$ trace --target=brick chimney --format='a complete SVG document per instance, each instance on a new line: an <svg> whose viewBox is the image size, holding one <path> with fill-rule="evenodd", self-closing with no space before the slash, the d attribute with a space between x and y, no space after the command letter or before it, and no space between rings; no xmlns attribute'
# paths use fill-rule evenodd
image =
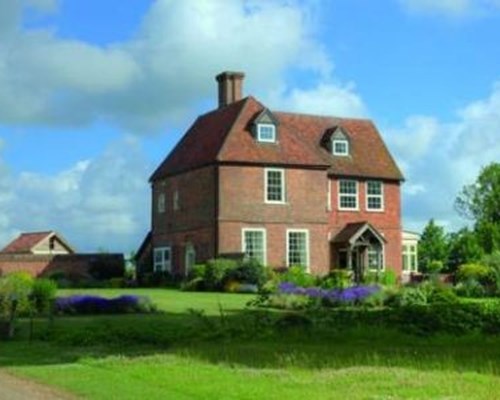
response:
<svg viewBox="0 0 500 400"><path fill-rule="evenodd" d="M241 72L236 72L226 71L217 75L216 79L218 83L218 89L219 109L227 105L237 101L242 98L242 92L243 80L245 75Z"/></svg>

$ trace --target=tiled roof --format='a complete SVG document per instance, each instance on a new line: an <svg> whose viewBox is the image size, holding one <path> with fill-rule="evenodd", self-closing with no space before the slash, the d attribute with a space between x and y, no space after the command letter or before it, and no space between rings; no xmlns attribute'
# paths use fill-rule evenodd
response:
<svg viewBox="0 0 500 400"><path fill-rule="evenodd" d="M15 239L4 248L1 252L8 253L30 253L33 247L34 247L43 240L53 233L52 231L46 231L44 232L22 233L19 237Z"/></svg>
<svg viewBox="0 0 500 400"><path fill-rule="evenodd" d="M380 134L372 121L364 119L351 119L309 115L278 112L275 115L281 123L291 125L310 142L315 144L318 151L328 158L330 166L329 172L334 175L344 176L367 177L402 180L403 176L387 148ZM350 143L350 156L334 156L326 149L319 145L326 130L339 125L349 135Z"/></svg>
<svg viewBox="0 0 500 400"><path fill-rule="evenodd" d="M332 242L339 244L346 244L353 240L356 236L361 234L368 230L372 231L374 235L381 239L383 242L387 242L384 238L372 225L365 221L360 222L350 223L345 225L343 229L333 238Z"/></svg>
<svg viewBox="0 0 500 400"><path fill-rule="evenodd" d="M151 176L150 182L172 174L209 164L214 162L228 132L234 123L244 105L246 100L244 99L220 109L215 110L199 117L196 120L176 146Z"/></svg>
<svg viewBox="0 0 500 400"><path fill-rule="evenodd" d="M217 162L233 162L303 166L328 169L330 174L341 176L366 177L395 180L403 180L402 175L375 126L370 120L338 118L281 112L272 112L279 123L277 143L259 143L252 137L252 122L266 107L251 96L237 102L199 117L170 154L152 175L151 181L190 169ZM346 157L334 156L325 148L321 146L322 138L329 129L339 126L349 135L350 147L350 155Z"/></svg>

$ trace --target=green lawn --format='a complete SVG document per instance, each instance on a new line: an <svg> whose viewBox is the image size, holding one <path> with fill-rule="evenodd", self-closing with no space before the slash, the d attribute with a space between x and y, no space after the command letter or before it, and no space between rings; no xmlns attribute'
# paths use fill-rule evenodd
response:
<svg viewBox="0 0 500 400"><path fill-rule="evenodd" d="M56 318L49 341L42 341L49 322L41 320L35 322L35 339L31 344L26 341L28 322L23 320L19 340L0 344L0 365L14 373L34 379L91 399L283 399L301 399L309 397L319 399L443 399L496 399L500 383L500 337L479 335L418 337L372 327L326 330L315 332L303 327L288 327L268 335L244 335L247 329L266 315L257 313L255 319L250 319L240 312L252 295L189 293L160 289L138 289L134 290L86 290L77 292L113 296L126 293L149 295L165 313L156 315L140 315ZM224 335L226 325L241 329L238 335ZM205 310L205 317L188 309ZM76 291L60 291L64 296Z"/></svg>

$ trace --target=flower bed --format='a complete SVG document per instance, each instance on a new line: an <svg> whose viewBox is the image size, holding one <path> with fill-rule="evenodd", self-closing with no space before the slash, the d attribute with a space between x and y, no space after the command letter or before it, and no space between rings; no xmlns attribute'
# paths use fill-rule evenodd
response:
<svg viewBox="0 0 500 400"><path fill-rule="evenodd" d="M97 296L87 295L74 295L66 297L59 297L55 300L54 305L55 312L61 314L112 314L135 313L148 313L156 311L156 308L149 298L144 296L124 295L114 298L105 298Z"/></svg>
<svg viewBox="0 0 500 400"><path fill-rule="evenodd" d="M376 285L359 286L355 286L343 289L324 289L316 287L304 288L288 282L283 282L278 287L278 291L280 294L303 295L312 298L322 299L333 304L342 303L355 303L360 302L380 291L380 287Z"/></svg>

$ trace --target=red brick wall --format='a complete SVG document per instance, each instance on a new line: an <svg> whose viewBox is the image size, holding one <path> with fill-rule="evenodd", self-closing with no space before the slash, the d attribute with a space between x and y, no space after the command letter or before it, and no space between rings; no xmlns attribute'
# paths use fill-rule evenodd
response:
<svg viewBox="0 0 500 400"><path fill-rule="evenodd" d="M195 247L197 263L215 257L215 239L216 235L215 222L215 201L216 167L210 166L167 178L154 184L152 189L153 199L152 247L172 246L173 270L175 274L184 274L185 250L187 243L192 243ZM165 193L165 213L158 213L157 201L160 193ZM178 191L179 201L179 209L174 211L173 204L174 191Z"/></svg>
<svg viewBox="0 0 500 400"><path fill-rule="evenodd" d="M85 254L63 255L47 255L25 254L0 254L0 270L3 275L11 272L24 271L29 273L34 276L49 276L54 273L63 273L68 277L78 279L89 277L89 269L93 262L98 261L106 265L106 263L115 265L117 263L123 266L124 262L122 254Z"/></svg>
<svg viewBox="0 0 500 400"><path fill-rule="evenodd" d="M266 228L267 246L267 264L276 267L284 267L286 263L286 245L287 229L307 229L309 233L309 244L310 268L312 272L320 274L328 273L329 263L327 233L327 183L325 171L307 170L292 168L284 168L285 174L286 200L285 204L270 204L265 202L265 167L224 166L220 168L220 179L219 238L219 253L233 253L242 251L242 228Z"/></svg>
<svg viewBox="0 0 500 400"><path fill-rule="evenodd" d="M286 194L286 204L270 204L265 202L265 167L222 166L220 170L220 186L219 191L220 195L219 216L219 221L236 221L270 223L327 223L327 213L326 209L327 197L327 183L325 171L308 170L285 168Z"/></svg>
<svg viewBox="0 0 500 400"><path fill-rule="evenodd" d="M329 268L328 262L329 256L329 248L327 238L327 226L323 224L289 224L273 223L257 224L238 222L221 222L219 233L219 249L220 253L237 253L242 251L242 228L263 228L266 230L267 248L267 264L274 267L278 268L286 266L287 252L286 254L287 229L307 229L309 233L309 266L311 272L320 275L328 274Z"/></svg>
<svg viewBox="0 0 500 400"><path fill-rule="evenodd" d="M400 275L402 267L402 243L400 184L397 182L384 182L383 186L384 194L384 211L380 212L374 212L366 211L366 180L358 180L359 206L359 211L343 211L338 209L338 179L334 178L331 185L332 210L329 217L331 237L333 237L348 223L354 222L367 221L372 225L384 236L387 241L385 248L385 266L395 269Z"/></svg>

